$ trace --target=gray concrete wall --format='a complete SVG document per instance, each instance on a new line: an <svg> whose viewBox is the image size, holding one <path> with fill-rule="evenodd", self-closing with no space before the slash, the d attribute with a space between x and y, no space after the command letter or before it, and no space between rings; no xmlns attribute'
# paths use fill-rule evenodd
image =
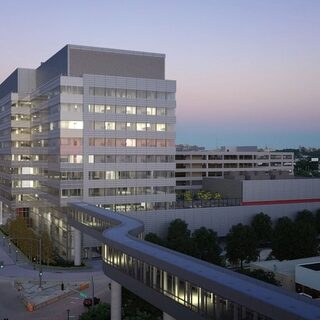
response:
<svg viewBox="0 0 320 320"><path fill-rule="evenodd" d="M214 192L219 192L222 196L222 198L242 199L242 181L240 180L218 179L220 178L203 178L203 189L207 191Z"/></svg>
<svg viewBox="0 0 320 320"><path fill-rule="evenodd" d="M55 54L45 62L41 63L41 64L37 69L37 87L46 82L52 79L57 76L62 75L68 75L68 46L66 46L63 48Z"/></svg>
<svg viewBox="0 0 320 320"><path fill-rule="evenodd" d="M69 51L69 76L81 76L84 74L91 74L117 76L138 78L159 79L165 79L165 59L164 55L150 54L139 52L133 53L135 52L127 51L102 49L98 48L78 47L70 46Z"/></svg>
<svg viewBox="0 0 320 320"><path fill-rule="evenodd" d="M30 93L36 89L36 70L32 69L18 69L18 90L19 94L26 94Z"/></svg>
<svg viewBox="0 0 320 320"><path fill-rule="evenodd" d="M203 226L211 228L217 232L219 236L226 236L232 226L239 223L247 224L251 223L253 216L261 212L269 215L272 219L274 221L281 217L286 216L293 218L297 213L299 211L306 209L313 211L320 209L320 201L316 203L287 204L273 205L246 206L226 207L196 208L172 210L142 211L124 213L127 215L143 221L145 225L145 233L153 232L162 236L164 236L171 221L178 218L187 222L190 230L194 230Z"/></svg>
<svg viewBox="0 0 320 320"><path fill-rule="evenodd" d="M36 86L36 71L33 69L18 68L5 80L4 80L0 86L0 99L8 94L12 92L22 94L27 94L35 90Z"/></svg>
<svg viewBox="0 0 320 320"><path fill-rule="evenodd" d="M267 201L286 200L309 199L320 199L320 179L289 179L287 180L260 180L256 181L244 180L243 183L243 201Z"/></svg>
<svg viewBox="0 0 320 320"><path fill-rule="evenodd" d="M0 99L12 92L18 92L18 69L16 69L10 76L1 83L0 88Z"/></svg>

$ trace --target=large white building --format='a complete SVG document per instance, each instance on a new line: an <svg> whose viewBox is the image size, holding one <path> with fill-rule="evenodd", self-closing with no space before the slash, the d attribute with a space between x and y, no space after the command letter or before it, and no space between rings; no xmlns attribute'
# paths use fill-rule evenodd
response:
<svg viewBox="0 0 320 320"><path fill-rule="evenodd" d="M72 201L83 201L120 211L163 209L171 205L175 200L175 100L176 82L165 79L165 55L161 54L67 45L36 69L16 69L0 86L0 200L3 222L12 215L21 214L28 218L31 226L38 230L47 230L55 241L61 256L70 259L71 237L62 208Z"/></svg>

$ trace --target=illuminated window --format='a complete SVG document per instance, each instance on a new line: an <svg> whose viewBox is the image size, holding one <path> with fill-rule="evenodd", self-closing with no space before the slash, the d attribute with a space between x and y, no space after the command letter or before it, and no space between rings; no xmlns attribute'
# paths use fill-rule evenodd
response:
<svg viewBox="0 0 320 320"><path fill-rule="evenodd" d="M126 139L126 146L129 147L136 147L136 139Z"/></svg>
<svg viewBox="0 0 320 320"><path fill-rule="evenodd" d="M127 106L126 109L126 113L129 114L136 114L136 107L132 106Z"/></svg>
<svg viewBox="0 0 320 320"><path fill-rule="evenodd" d="M157 124L156 126L156 130L159 131L165 131L166 129L166 125L164 124Z"/></svg>
<svg viewBox="0 0 320 320"><path fill-rule="evenodd" d="M115 130L115 122L105 122L105 130Z"/></svg>
<svg viewBox="0 0 320 320"><path fill-rule="evenodd" d="M146 110L147 115L156 115L156 108L152 107L147 107Z"/></svg>

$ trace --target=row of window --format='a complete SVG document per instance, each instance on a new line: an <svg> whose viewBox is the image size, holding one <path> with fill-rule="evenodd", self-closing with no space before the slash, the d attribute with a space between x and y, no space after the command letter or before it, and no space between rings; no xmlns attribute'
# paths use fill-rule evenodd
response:
<svg viewBox="0 0 320 320"><path fill-rule="evenodd" d="M94 113L118 114L138 115L157 116L174 116L175 114L174 108L155 107L133 106L106 105L102 104L89 104L88 107L89 112Z"/></svg>
<svg viewBox="0 0 320 320"><path fill-rule="evenodd" d="M93 87L89 87L89 95L94 96L100 96L113 97L131 99L143 99L152 100L156 99L163 100L175 100L175 93L173 92L153 91L145 90L123 89L115 88Z"/></svg>
<svg viewBox="0 0 320 320"><path fill-rule="evenodd" d="M174 187L122 187L120 188L89 188L88 193L89 197L115 196L135 195L156 194L174 194ZM79 188L72 189L61 189L61 198L76 197L81 197L83 193L83 190Z"/></svg>
<svg viewBox="0 0 320 320"><path fill-rule="evenodd" d="M108 155L103 154L99 155L89 155L88 158L88 162L91 163L170 163L174 162L174 156L170 155Z"/></svg>
<svg viewBox="0 0 320 320"><path fill-rule="evenodd" d="M174 155L111 155L100 154L96 155L88 155L88 163L148 163L170 163L174 162ZM49 155L45 154L33 155L27 155L13 154L11 155L0 155L0 161L40 161L59 162L59 155ZM83 155L73 155L73 157L81 156ZM66 155L67 157L72 156L70 155Z"/></svg>
<svg viewBox="0 0 320 320"><path fill-rule="evenodd" d="M173 171L89 171L88 176L89 180L106 180L129 179L148 179L169 178L174 178L175 175ZM50 171L48 174L48 178L52 179L71 180L83 180L83 172L66 171L61 173L57 172Z"/></svg>
<svg viewBox="0 0 320 320"><path fill-rule="evenodd" d="M89 171L89 180L107 180L128 179L148 179L169 178L173 178L174 176L174 172L172 171Z"/></svg>
<svg viewBox="0 0 320 320"><path fill-rule="evenodd" d="M110 138L89 138L89 146L93 146L100 147L102 146L107 147L175 147L175 141L172 139L143 139L127 138L129 139L121 138L116 138L118 139Z"/></svg>
<svg viewBox="0 0 320 320"><path fill-rule="evenodd" d="M117 130L140 131L166 131L168 126L168 131L172 131L176 128L173 124L159 123L137 122L126 122L104 121L89 121L89 129L94 130L106 130L110 131ZM48 127L48 125L39 125L32 128L32 134L42 133L49 130L51 131L59 128L64 129L83 129L84 125L83 121L68 120L70 121L51 122ZM30 128L15 128L10 131L16 134L30 134Z"/></svg>
<svg viewBox="0 0 320 320"><path fill-rule="evenodd" d="M106 122L102 121L91 121L89 124L89 128L92 130L100 130L115 131L113 130L122 131L161 131L159 132L168 131L174 131L174 127L175 128L173 124L160 123L130 122L120 122L110 121Z"/></svg>
<svg viewBox="0 0 320 320"><path fill-rule="evenodd" d="M89 188L88 191L89 197L111 196L132 195L136 195L167 194L171 194L175 192L174 187L170 187L164 186L166 187L133 187L111 188Z"/></svg>
<svg viewBox="0 0 320 320"><path fill-rule="evenodd" d="M287 166L291 166L294 164L291 162L274 162L272 161L270 162L247 163L220 163L198 164L185 164L177 163L176 168L179 169L190 169L188 170L197 169L203 169L228 168L244 168L263 167L267 167L272 166L270 167Z"/></svg>
<svg viewBox="0 0 320 320"><path fill-rule="evenodd" d="M206 160L266 160L273 159L271 160L280 159L293 159L293 155L279 154L274 154L268 155L270 154L256 155L191 155L183 155L177 154L176 156L176 160L184 161L199 160L197 161Z"/></svg>

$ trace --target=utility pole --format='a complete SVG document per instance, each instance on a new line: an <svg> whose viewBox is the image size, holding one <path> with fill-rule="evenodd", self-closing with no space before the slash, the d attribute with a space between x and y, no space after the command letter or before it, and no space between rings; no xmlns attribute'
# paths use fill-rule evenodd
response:
<svg viewBox="0 0 320 320"><path fill-rule="evenodd" d="M91 278L92 293L92 309L94 306L94 284L93 275Z"/></svg>

